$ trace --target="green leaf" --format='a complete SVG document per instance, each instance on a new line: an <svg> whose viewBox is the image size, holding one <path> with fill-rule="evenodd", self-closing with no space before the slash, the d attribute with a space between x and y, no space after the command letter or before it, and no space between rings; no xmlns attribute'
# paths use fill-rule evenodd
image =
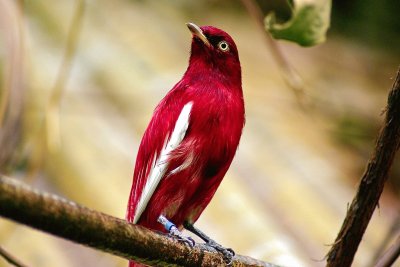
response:
<svg viewBox="0 0 400 267"><path fill-rule="evenodd" d="M274 13L268 14L265 18L265 26L275 39L283 39L295 42L302 46L312 46L324 42L326 38L326 33L329 27L330 23L331 0L293 0L293 6L291 20L281 24L276 22L276 18Z"/></svg>

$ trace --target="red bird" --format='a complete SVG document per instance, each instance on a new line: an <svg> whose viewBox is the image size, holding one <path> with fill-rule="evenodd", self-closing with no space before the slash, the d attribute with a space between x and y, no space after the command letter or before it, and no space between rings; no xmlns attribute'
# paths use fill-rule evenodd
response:
<svg viewBox="0 0 400 267"><path fill-rule="evenodd" d="M191 22L186 24L193 35L189 65L183 77L168 93L157 106L142 139L138 152L126 217L128 221L158 231L166 232L190 244L192 239L184 237L179 231L185 228L199 236L207 243L223 253L228 258L233 256L233 252L222 247L193 226L214 195L232 161L238 146L245 120L244 102L241 81L241 69L237 48L232 38L226 32L211 26L199 27ZM139 264L131 262L129 266L140 266Z"/></svg>

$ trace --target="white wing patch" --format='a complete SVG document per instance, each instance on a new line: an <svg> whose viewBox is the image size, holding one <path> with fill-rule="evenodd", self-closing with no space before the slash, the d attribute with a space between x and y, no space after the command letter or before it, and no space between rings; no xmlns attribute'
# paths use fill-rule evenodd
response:
<svg viewBox="0 0 400 267"><path fill-rule="evenodd" d="M186 133L187 129L189 125L189 121L190 113L192 108L193 102L188 102L183 108L175 124L174 129L167 143L161 151L159 156L153 165L141 195L138 205L136 209L133 223L137 223L139 219L146 207L159 183L164 176L166 171L168 167L168 157L170 152L179 146L183 139Z"/></svg>

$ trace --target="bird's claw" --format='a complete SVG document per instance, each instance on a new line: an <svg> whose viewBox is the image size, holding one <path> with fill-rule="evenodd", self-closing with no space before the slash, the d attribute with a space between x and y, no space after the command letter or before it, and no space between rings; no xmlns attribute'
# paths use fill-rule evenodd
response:
<svg viewBox="0 0 400 267"><path fill-rule="evenodd" d="M231 266L233 262L233 257L234 259L235 254L234 250L230 248L226 248L222 246L213 240L208 240L210 241L205 244L215 249L222 254L223 254L223 257L227 265L227 266Z"/></svg>
<svg viewBox="0 0 400 267"><path fill-rule="evenodd" d="M175 224L168 220L164 215L160 215L157 220L158 222L164 226L164 227L168 232L170 237L182 242L186 244L190 247L193 248L195 244L195 241L191 238L183 235L181 231L177 228Z"/></svg>
<svg viewBox="0 0 400 267"><path fill-rule="evenodd" d="M186 244L190 247L193 248L195 245L195 241L190 237L183 235L181 231L175 227L172 227L169 232L169 236L176 239L181 242L182 242Z"/></svg>

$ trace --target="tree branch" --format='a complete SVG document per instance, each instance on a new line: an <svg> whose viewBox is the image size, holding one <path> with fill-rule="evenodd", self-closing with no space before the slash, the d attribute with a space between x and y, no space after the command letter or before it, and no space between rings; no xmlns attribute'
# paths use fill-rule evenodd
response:
<svg viewBox="0 0 400 267"><path fill-rule="evenodd" d="M70 201L48 193L42 193L16 180L0 175L0 215L15 221L69 240L87 246L142 263L160 266L174 264L180 266L216 266L225 265L221 254L199 243L192 249L178 242L137 225L130 224L125 221L87 208ZM254 266L275 267L277 266L244 256L236 255L232 266Z"/></svg>
<svg viewBox="0 0 400 267"><path fill-rule="evenodd" d="M377 205L387 179L389 171L400 142L400 68L397 73L397 77L389 94L385 121L378 137L374 151L368 163L367 168L361 180L356 194L349 208L341 229L336 239L334 244L328 254L327 261L327 267L346 267L351 265L353 259L363 235L372 216L374 210Z"/></svg>

